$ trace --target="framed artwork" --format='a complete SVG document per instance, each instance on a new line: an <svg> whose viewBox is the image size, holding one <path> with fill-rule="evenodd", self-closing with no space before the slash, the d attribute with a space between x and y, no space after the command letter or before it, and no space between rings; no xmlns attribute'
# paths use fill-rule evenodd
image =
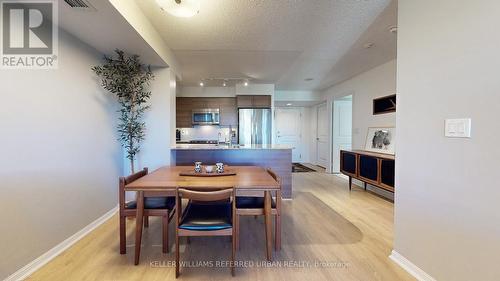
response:
<svg viewBox="0 0 500 281"><path fill-rule="evenodd" d="M373 115L375 115L387 113L396 112L396 96L395 94L387 96L378 98L373 100Z"/></svg>
<svg viewBox="0 0 500 281"><path fill-rule="evenodd" d="M365 146L365 150L380 153L390 154L395 155L395 127L369 127L368 129L366 141Z"/></svg>

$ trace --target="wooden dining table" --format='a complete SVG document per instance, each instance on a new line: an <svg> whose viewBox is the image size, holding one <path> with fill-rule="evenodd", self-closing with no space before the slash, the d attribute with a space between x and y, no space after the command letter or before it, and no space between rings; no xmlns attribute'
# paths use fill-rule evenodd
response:
<svg viewBox="0 0 500 281"><path fill-rule="evenodd" d="M176 196L177 188L186 188L198 190L215 190L235 187L236 195L241 194L260 192L264 197L264 209L266 242L266 258L271 261L272 253L272 247L271 243L272 239L271 192L279 190L279 184L264 168L256 166L226 166L225 169L234 173L236 175L203 177L195 176L181 176L180 173L192 170L195 167L189 166L166 166L160 168L145 176L125 186L125 191L137 191L135 254L135 266L139 263L142 235L144 208L144 196Z"/></svg>

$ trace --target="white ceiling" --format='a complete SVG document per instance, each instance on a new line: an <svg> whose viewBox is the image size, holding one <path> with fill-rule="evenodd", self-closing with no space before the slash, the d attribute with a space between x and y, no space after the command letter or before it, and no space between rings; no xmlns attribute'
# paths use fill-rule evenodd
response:
<svg viewBox="0 0 500 281"><path fill-rule="evenodd" d="M118 48L132 54L140 54L142 63L158 66L167 66L159 55L155 51L114 7L109 1L94 0L90 1L91 5L96 9L84 10L70 7L65 1L58 1L59 17L59 26L82 41L90 45L99 51L104 54L113 54L114 50Z"/></svg>
<svg viewBox="0 0 500 281"><path fill-rule="evenodd" d="M181 85L197 85L201 79L214 78L251 78L253 83L275 83L278 90L319 90L346 79L396 57L396 37L387 31L387 26L396 24L396 1L384 0L357 1L353 0L201 0L200 13L191 18L177 18L161 11L154 0L136 0L137 5L141 8L176 56L181 65L183 79ZM359 47L366 39L376 44L372 49L364 49ZM310 77L315 79L308 82L303 80Z"/></svg>

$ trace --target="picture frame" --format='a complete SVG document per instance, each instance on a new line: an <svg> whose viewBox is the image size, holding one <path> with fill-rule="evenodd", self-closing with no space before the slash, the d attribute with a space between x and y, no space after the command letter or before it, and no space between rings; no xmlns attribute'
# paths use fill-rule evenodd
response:
<svg viewBox="0 0 500 281"><path fill-rule="evenodd" d="M367 131L367 135L365 145L365 150L378 153L388 154L395 155L395 137L396 131L395 127L369 127Z"/></svg>

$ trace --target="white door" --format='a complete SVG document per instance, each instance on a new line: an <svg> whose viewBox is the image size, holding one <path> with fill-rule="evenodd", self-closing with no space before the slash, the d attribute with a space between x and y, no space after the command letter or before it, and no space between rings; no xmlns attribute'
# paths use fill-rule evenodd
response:
<svg viewBox="0 0 500 281"><path fill-rule="evenodd" d="M340 173L340 150L347 150L351 149L352 141L352 100L339 100L333 102L333 145L332 149L333 153L333 173Z"/></svg>
<svg viewBox="0 0 500 281"><path fill-rule="evenodd" d="M317 111L317 135L316 139L317 149L317 164L325 168L328 168L329 154L329 147L328 143L329 139L328 134L328 113L326 103L318 106Z"/></svg>
<svg viewBox="0 0 500 281"><path fill-rule="evenodd" d="M301 112L300 108L275 108L275 119L276 141L277 144L285 144L290 145L294 147L292 151L292 162L301 162L302 158L301 151Z"/></svg>

